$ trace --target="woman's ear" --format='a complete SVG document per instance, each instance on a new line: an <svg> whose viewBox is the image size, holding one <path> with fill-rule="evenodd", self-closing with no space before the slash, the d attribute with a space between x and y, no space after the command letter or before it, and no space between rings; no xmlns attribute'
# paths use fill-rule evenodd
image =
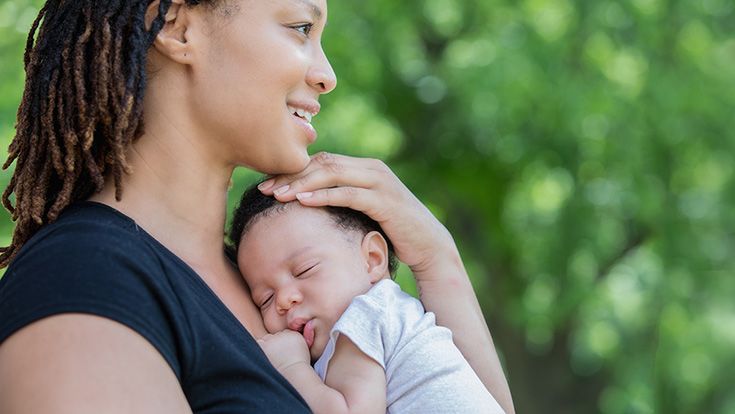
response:
<svg viewBox="0 0 735 414"><path fill-rule="evenodd" d="M187 41L187 32L190 20L188 15L191 10L185 4L185 0L172 0L169 8L164 18L164 24L154 40L153 46L158 53L176 62L183 64L190 64L192 59L191 46ZM146 12L146 27L150 30L152 23L159 13L160 0L155 0L150 3Z"/></svg>
<svg viewBox="0 0 735 414"><path fill-rule="evenodd" d="M369 275L371 284L374 284L383 279L389 276L389 258L387 242L379 232L375 231L371 231L364 236L362 241L361 250L367 266L367 270Z"/></svg>

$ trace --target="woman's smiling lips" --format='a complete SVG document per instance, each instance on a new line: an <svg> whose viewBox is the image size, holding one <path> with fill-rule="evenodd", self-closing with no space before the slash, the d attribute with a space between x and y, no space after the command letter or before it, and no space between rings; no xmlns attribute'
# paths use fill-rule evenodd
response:
<svg viewBox="0 0 735 414"><path fill-rule="evenodd" d="M312 118L318 114L320 110L320 106L318 102L312 101L302 101L298 102L289 102L287 105L288 111L304 131L310 144L313 143L317 137L317 133L315 129L311 124Z"/></svg>

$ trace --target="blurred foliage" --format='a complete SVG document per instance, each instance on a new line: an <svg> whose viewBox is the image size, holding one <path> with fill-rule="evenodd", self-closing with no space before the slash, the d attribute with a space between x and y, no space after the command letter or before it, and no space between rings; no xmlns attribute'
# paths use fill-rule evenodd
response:
<svg viewBox="0 0 735 414"><path fill-rule="evenodd" d="M519 413L735 413L735 274L735 131L735 4L730 0L519 0L420 0L414 1L375 0L362 2L332 2L324 43L341 85L323 100L324 110L314 122L322 135L314 148L385 159L452 231L462 251L503 359ZM21 60L24 36L41 1L1 0L0 5L0 136L4 148L9 141L23 84ZM2 215L0 238L8 243L12 223ZM255 175L243 170L236 173L236 189Z"/></svg>

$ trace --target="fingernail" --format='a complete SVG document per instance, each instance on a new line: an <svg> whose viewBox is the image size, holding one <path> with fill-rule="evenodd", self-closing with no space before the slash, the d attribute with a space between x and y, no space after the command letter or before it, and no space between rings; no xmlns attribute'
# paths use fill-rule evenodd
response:
<svg viewBox="0 0 735 414"><path fill-rule="evenodd" d="M264 191L268 189L274 184L275 180L273 179L269 179L259 184L257 187L259 190Z"/></svg>
<svg viewBox="0 0 735 414"><path fill-rule="evenodd" d="M283 194L288 191L290 187L289 185L284 185L286 186L279 187L278 189L274 190L274 195L279 195Z"/></svg>
<svg viewBox="0 0 735 414"><path fill-rule="evenodd" d="M313 196L313 192L304 192L296 194L297 199L301 200L309 198Z"/></svg>

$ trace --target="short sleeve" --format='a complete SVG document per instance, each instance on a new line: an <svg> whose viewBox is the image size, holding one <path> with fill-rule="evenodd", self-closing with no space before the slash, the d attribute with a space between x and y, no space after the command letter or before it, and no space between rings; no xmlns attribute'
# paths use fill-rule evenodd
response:
<svg viewBox="0 0 735 414"><path fill-rule="evenodd" d="M176 341L170 321L173 317L165 277L156 258L135 234L119 227L90 222L61 225L37 235L25 246L0 282L0 343L20 329L42 318L65 313L85 313L107 318L128 326L149 341L165 358L180 379L181 372L177 359Z"/></svg>
<svg viewBox="0 0 735 414"><path fill-rule="evenodd" d="M421 304L404 293L396 283L386 278L377 283L365 294L355 297L348 307L335 324L330 333L330 339L323 354L317 361L314 367L320 377L325 378L329 361L334 353L337 339L339 335L345 335L366 355L380 364L385 371L386 365L402 336L403 323L407 319L419 320L424 314Z"/></svg>
<svg viewBox="0 0 735 414"><path fill-rule="evenodd" d="M339 334L344 335L350 339L363 353L378 363L385 369L385 357L383 343L382 339L385 331L384 322L387 320L385 316L386 309L379 299L366 295L362 295L353 299L350 305L334 326L331 333L332 338L335 342Z"/></svg>

